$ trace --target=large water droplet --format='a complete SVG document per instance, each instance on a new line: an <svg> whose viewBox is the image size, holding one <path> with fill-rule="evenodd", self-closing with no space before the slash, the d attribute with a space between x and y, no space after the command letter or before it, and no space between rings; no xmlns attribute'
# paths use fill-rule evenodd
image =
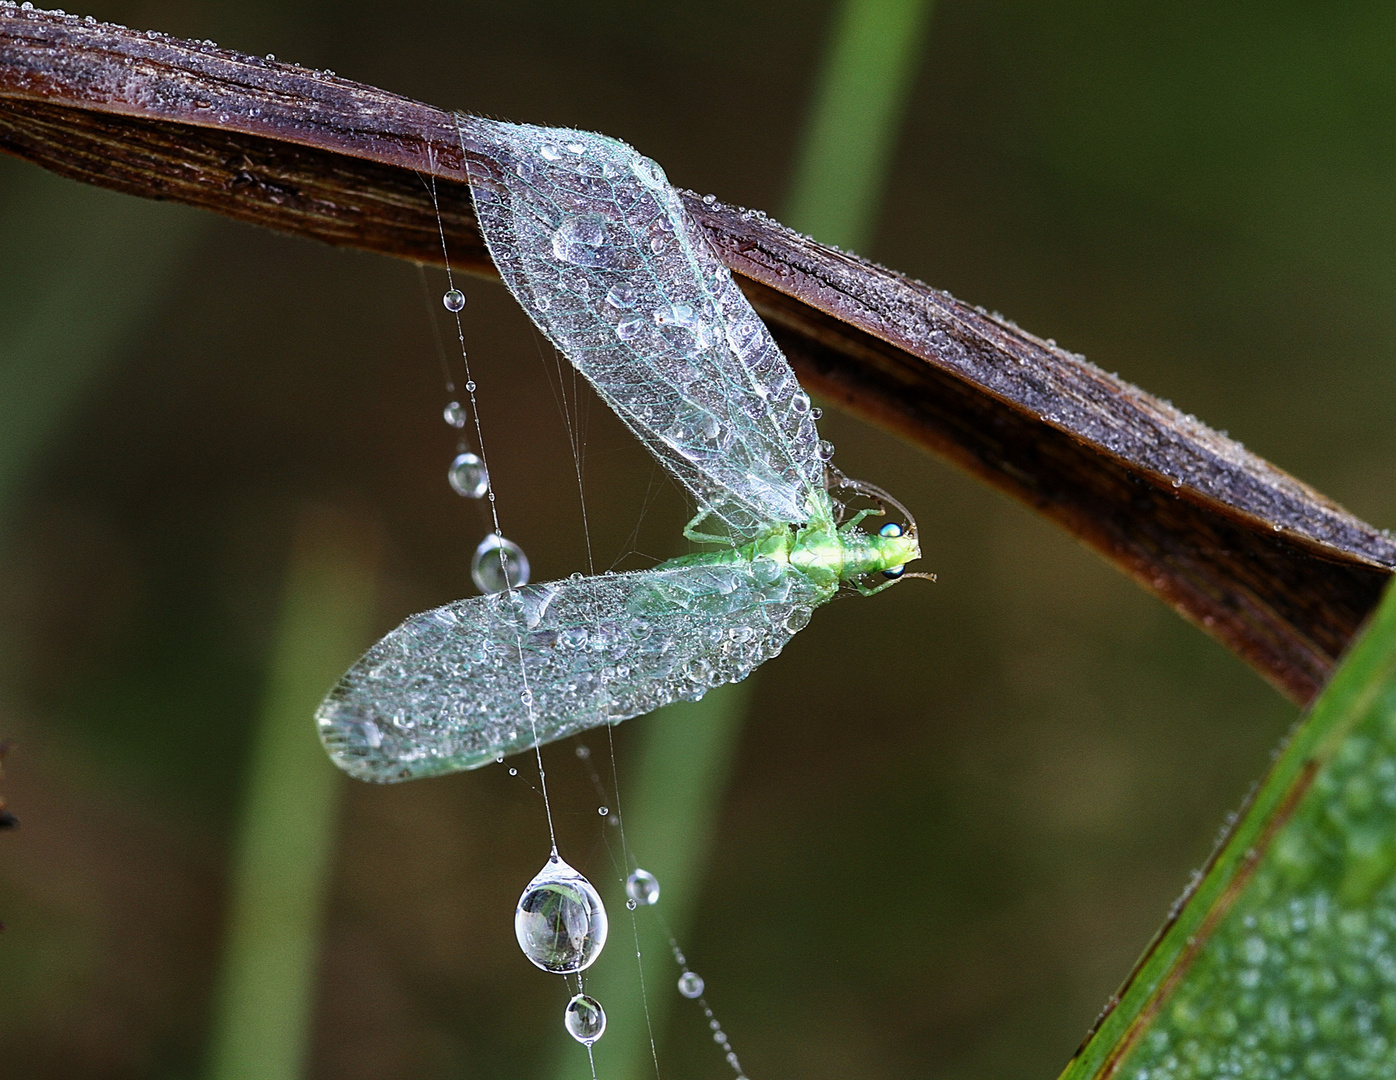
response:
<svg viewBox="0 0 1396 1080"><path fill-rule="evenodd" d="M466 305L467 298L464 293L457 289L452 288L443 295L443 303L447 310L454 313L461 311Z"/></svg>
<svg viewBox="0 0 1396 1080"><path fill-rule="evenodd" d="M696 999L703 994L705 987L703 978L692 971L685 971L678 980L678 990L685 998Z"/></svg>
<svg viewBox="0 0 1396 1080"><path fill-rule="evenodd" d="M519 546L506 538L491 534L479 543L472 560L471 575L477 587L485 594L504 592L508 588L526 585L529 579L530 566L527 557Z"/></svg>
<svg viewBox="0 0 1396 1080"><path fill-rule="evenodd" d="M553 252L558 259L581 266L596 267L607 265L613 258L605 247L605 222L601 215L592 213L566 218L554 233L552 239Z"/></svg>
<svg viewBox="0 0 1396 1080"><path fill-rule="evenodd" d="M478 455L470 452L464 452L457 455L451 463L448 473L448 480L452 488L461 496L476 499L483 497L489 486L488 475L484 464Z"/></svg>
<svg viewBox="0 0 1396 1080"><path fill-rule="evenodd" d="M539 968L553 973L571 973L584 970L599 957L607 936L608 920L600 896L592 885L570 865L554 855L523 891L516 909L515 926L517 940L526 957Z"/></svg>
<svg viewBox="0 0 1396 1080"><path fill-rule="evenodd" d="M443 410L443 419L451 426L459 429L464 427L466 422L466 414L458 401L451 401Z"/></svg>
<svg viewBox="0 0 1396 1080"><path fill-rule="evenodd" d="M636 902L651 905L658 901L660 893L660 886L655 876L640 868L636 868L626 879L625 890L629 898Z"/></svg>
<svg viewBox="0 0 1396 1080"><path fill-rule="evenodd" d="M575 1040L589 1047L604 1035L606 1024L606 1015L600 1003L586 994L578 994L569 1001L565 1011L564 1022L567 1031Z"/></svg>

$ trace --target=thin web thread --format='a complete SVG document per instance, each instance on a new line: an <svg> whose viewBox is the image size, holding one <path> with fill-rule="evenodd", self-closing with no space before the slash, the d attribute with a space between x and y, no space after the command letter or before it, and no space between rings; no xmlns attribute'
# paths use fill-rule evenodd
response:
<svg viewBox="0 0 1396 1080"><path fill-rule="evenodd" d="M555 347L550 346L554 361L549 365L540 342L539 356L567 432L577 483L587 559L588 575L595 575L594 556L585 496L583 477L583 447L586 437L581 408L580 374L570 362L565 367L570 370L572 385L570 401L568 395L564 366ZM535 342L540 337L535 329ZM556 383L552 378L556 373Z"/></svg>
<svg viewBox="0 0 1396 1080"><path fill-rule="evenodd" d="M475 383L471 374L460 311L451 312L454 319L466 378L465 388L467 392L481 460L488 482L487 494L494 533L496 539L503 540L493 482L493 476L488 463L477 404ZM552 859L558 859L556 835L537 730L536 716L524 658L521 634L515 641L523 689L524 703L527 709L547 821ZM449 290L455 289L447 242L439 207L435 170L435 155L428 144L429 184ZM501 575L511 599L515 596L515 588L510 574L505 549L501 544L498 548ZM468 172L468 160L465 156L464 140L457 120L456 124L463 157Z"/></svg>
<svg viewBox="0 0 1396 1080"><path fill-rule="evenodd" d="M725 1059L739 1080L745 1080L745 1073L727 1035L716 1018L704 994L699 994L696 999L709 1023L714 1039L724 1053ZM681 971L680 983L685 975L692 974L685 957L669 925L660 913L656 912L655 916L668 939L673 956Z"/></svg>
<svg viewBox="0 0 1396 1080"><path fill-rule="evenodd" d="M624 815L621 807L613 730L608 727L607 731L614 800L608 792L592 760L590 750L585 744L577 746L577 757L584 762L591 783L602 803L615 802L615 816L611 819L618 828L621 836L621 860L617 859L609 840L605 844L618 877L624 888L629 872L637 868L630 858L624 830ZM660 1069L643 968L643 957L638 932L637 910L626 904L632 928L641 999L656 1078L660 1078Z"/></svg>
<svg viewBox="0 0 1396 1080"><path fill-rule="evenodd" d="M656 1080L660 1080L660 1068L657 1053L657 1048L649 1006L643 968L643 960L638 931L638 922L635 909L628 909L634 938L636 960L642 1004ZM625 832L625 817L622 811L614 742L614 728L607 727L607 736L617 817L621 839L623 867L621 875L623 888L630 872L637 868L630 859Z"/></svg>
<svg viewBox="0 0 1396 1080"><path fill-rule="evenodd" d="M456 389L438 324L424 267L421 263L416 263L416 268L422 292L423 300L442 372L443 379L448 393L454 395Z"/></svg>

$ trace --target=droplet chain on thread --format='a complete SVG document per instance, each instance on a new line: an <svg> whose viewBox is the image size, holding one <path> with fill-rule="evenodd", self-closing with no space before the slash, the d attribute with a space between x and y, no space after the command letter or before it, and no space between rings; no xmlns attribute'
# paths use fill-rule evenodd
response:
<svg viewBox="0 0 1396 1080"><path fill-rule="evenodd" d="M672 953L681 970L677 985L680 995L698 1002L709 1024L713 1039L724 1053L725 1059L739 1080L747 1080L744 1071L727 1035L704 996L706 986L702 977L689 969L686 959L674 937L670 935L669 940ZM661 923L667 932L668 928L660 915Z"/></svg>
<svg viewBox="0 0 1396 1080"><path fill-rule="evenodd" d="M663 933L668 937L671 950L680 970L677 988L681 995L691 1000L697 1000L702 1007L715 1041L723 1051L727 1062L739 1080L746 1080L744 1071L728 1037L705 998L706 984L702 977L690 969L666 920L656 911ZM624 878L627 908L630 912L640 983L642 1003L645 1013L656 1077L659 1078L659 1066L648 1005L636 914L639 907L649 907L658 903L661 893L660 883L654 875L636 865ZM584 744L579 744L575 751L577 758L583 762L599 798L607 800L607 792L592 761L590 749ZM615 760L613 731L608 729L617 814L611 822L620 824L625 865L631 866L625 846L623 817L619 813L619 787Z"/></svg>
<svg viewBox="0 0 1396 1080"><path fill-rule="evenodd" d="M496 538L503 539L494 492L488 482L489 472L477 402L475 384L470 368L460 312L464 304L454 310L447 305L455 322L466 378L466 384L482 467L486 474L490 513ZM550 804L541 752L537 739L536 717L528 682L528 672L524 661L522 636L515 640L524 692L530 695L527 706L548 827L551 853L555 859L557 855L556 835ZM430 190L447 279L448 294L456 291L442 219L440 213L435 171L434 152L428 146L428 158L430 169ZM462 157L468 174L469 160L465 150L464 135L457 115L455 121ZM501 574L507 582L509 577L504 550L501 544L499 557ZM507 589L512 593L514 587L510 584Z"/></svg>

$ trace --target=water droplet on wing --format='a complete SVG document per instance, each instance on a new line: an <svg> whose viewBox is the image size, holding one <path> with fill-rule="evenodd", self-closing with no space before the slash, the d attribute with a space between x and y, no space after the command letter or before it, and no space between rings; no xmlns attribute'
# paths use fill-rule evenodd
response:
<svg viewBox="0 0 1396 1080"><path fill-rule="evenodd" d="M564 1023L567 1031L575 1040L589 1047L604 1035L606 1024L606 1015L599 1002L585 994L578 994L570 1000L565 1010Z"/></svg>
<svg viewBox="0 0 1396 1080"><path fill-rule="evenodd" d="M472 559L471 576L477 587L484 593L489 594L502 592L509 588L527 584L530 570L529 561L521 548L512 541L491 533L479 544Z"/></svg>
<svg viewBox="0 0 1396 1080"><path fill-rule="evenodd" d="M489 486L489 478L483 462L478 455L470 452L464 452L457 455L451 463L448 473L448 480L452 488L461 496L476 499L483 497Z"/></svg>
<svg viewBox="0 0 1396 1080"><path fill-rule="evenodd" d="M567 217L555 231L552 238L552 250L558 259L581 266L597 267L606 265L612 257L605 247L605 221L598 213Z"/></svg>
<svg viewBox="0 0 1396 1080"><path fill-rule="evenodd" d="M637 291L632 287L625 285L617 285L609 289L606 295L606 302L613 307L620 310L630 309L634 306L638 298Z"/></svg>
<svg viewBox="0 0 1396 1080"><path fill-rule="evenodd" d="M539 968L556 973L571 973L584 970L599 956L607 938L608 920L600 896L588 880L559 858L553 857L525 888L517 905L515 919L516 938L526 957Z"/></svg>
<svg viewBox="0 0 1396 1080"><path fill-rule="evenodd" d="M655 876L639 867L626 878L625 890L629 898L637 903L652 905L658 901L660 893L660 886Z"/></svg>

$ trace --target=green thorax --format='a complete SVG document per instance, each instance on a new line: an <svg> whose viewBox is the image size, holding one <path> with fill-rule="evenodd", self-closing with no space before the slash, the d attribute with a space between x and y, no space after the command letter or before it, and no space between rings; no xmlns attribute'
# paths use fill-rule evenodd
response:
<svg viewBox="0 0 1396 1080"><path fill-rule="evenodd" d="M897 569L921 555L914 530L896 535L864 532L859 526L860 514L842 526L835 525L828 493L818 491L811 500L811 520L803 525L773 524L770 529L746 544L716 551L696 552L669 560L661 565L668 567L743 563L765 558L787 565L801 572L813 583L831 595L842 582L856 582L869 575Z"/></svg>

